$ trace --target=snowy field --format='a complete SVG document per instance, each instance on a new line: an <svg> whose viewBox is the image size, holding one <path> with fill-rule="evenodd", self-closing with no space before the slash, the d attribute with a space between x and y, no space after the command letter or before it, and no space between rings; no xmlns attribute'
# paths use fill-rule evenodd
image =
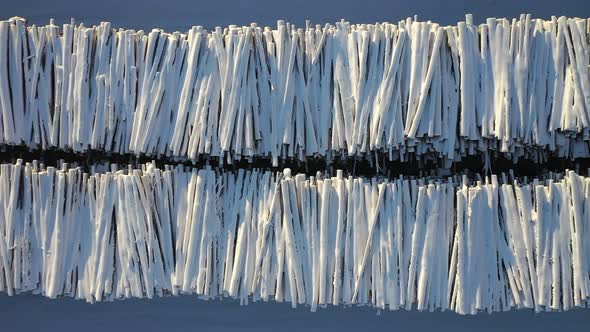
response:
<svg viewBox="0 0 590 332"><path fill-rule="evenodd" d="M308 332L337 330L342 331L450 331L458 332L483 331L584 331L590 322L588 310L577 309L566 312L535 315L532 311L512 311L490 315L462 316L450 312L384 311L378 312L367 307L346 308L342 307L331 307L312 313L306 308L291 309L290 304L264 303L253 303L242 307L235 301L201 301L192 296L159 298L152 300L131 300L91 305L70 299L52 300L43 297L28 295L9 297L0 293L0 319L3 331L82 331L86 332L103 331L221 331L304 331Z"/></svg>
<svg viewBox="0 0 590 332"><path fill-rule="evenodd" d="M464 19L465 13L473 13L476 23L481 23L486 17L517 17L522 13L528 13L537 18L548 18L552 15L573 17L577 16L590 17L590 2L583 0L517 0L449 0L445 1L433 0L389 1L385 0L324 0L320 1L298 0L234 0L212 1L177 0L111 0L89 1L61 0L38 0L18 1L2 0L0 7L4 19L17 15L28 19L30 23L47 24L50 18L55 18L57 23L69 22L71 16L90 25L105 21L111 22L114 27L119 27L150 30L157 27L170 31L178 30L185 31L192 25L201 25L207 28L218 26L225 27L231 24L244 25L254 22L268 26L275 26L277 19L283 19L303 28L307 19L317 24L336 22L343 18L353 23L372 23L382 21L396 22L409 16L418 15L421 21L431 20L444 25L456 23Z"/></svg>

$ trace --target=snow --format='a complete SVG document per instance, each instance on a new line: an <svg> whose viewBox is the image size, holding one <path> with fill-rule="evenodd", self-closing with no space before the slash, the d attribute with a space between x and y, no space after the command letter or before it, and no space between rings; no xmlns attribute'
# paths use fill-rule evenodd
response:
<svg viewBox="0 0 590 332"><path fill-rule="evenodd" d="M312 313L306 308L291 309L289 304L271 302L267 303L259 302L246 306L240 306L238 302L226 299L205 301L191 295L150 299L135 299L90 305L67 298L54 300L28 294L12 297L0 293L0 316L5 330L33 331L44 329L50 331L73 331L82 330L90 332L142 330L147 332L156 331L185 331L190 328L217 332L236 331L276 331L278 326L283 331L324 331L337 329L341 331L409 329L416 331L450 330L462 332L477 331L492 331L533 330L538 331L583 330L588 321L587 309L572 310L555 314L533 314L528 311L509 311L491 315L459 316L451 312L383 311L378 315L375 309L368 307L349 308L339 307L330 307L322 310L321 314Z"/></svg>

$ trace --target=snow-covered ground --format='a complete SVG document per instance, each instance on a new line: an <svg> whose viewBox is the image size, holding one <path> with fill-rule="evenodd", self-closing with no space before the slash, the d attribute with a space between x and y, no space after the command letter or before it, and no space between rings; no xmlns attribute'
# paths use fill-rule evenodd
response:
<svg viewBox="0 0 590 332"><path fill-rule="evenodd" d="M232 0L212 1L176 0L111 0L89 1L63 0L35 0L21 1L1 0L0 4L1 14L4 19L16 15L25 17L35 24L46 24L50 18L55 18L58 23L66 22L72 17L89 24L95 24L101 21L109 21L116 27L151 29L157 26L171 32L175 30L186 31L191 25L202 25L208 28L216 26L241 25L257 22L262 25L275 26L277 19L283 19L304 28L306 18L317 24L339 21L342 17L353 23L371 23L379 21L395 22L418 13L420 20L430 20L442 24L453 24L464 19L465 13L472 13L476 23L480 23L488 17L517 17L522 13L530 13L533 17L548 18L552 15L573 17L577 16L588 17L590 12L590 2L582 0L478 0L413 0L409 1L365 0L324 0L320 1L298 0Z"/></svg>
<svg viewBox="0 0 590 332"><path fill-rule="evenodd" d="M25 295L9 297L2 293L0 297L0 319L2 331L80 331L84 332L105 331L140 331L144 332L159 331L280 331L303 331L308 332L337 330L341 332L352 331L455 331L538 331L584 331L590 322L590 316L587 309L580 309L559 313L535 314L530 311L512 311L490 315L462 316L449 312L383 311L379 312L367 307L344 308L340 307L331 307L312 313L306 308L291 309L290 304L264 303L260 302L241 307L237 301L224 300L203 301L190 296L159 298L151 300L129 300L91 305L70 299L50 300L41 296Z"/></svg>

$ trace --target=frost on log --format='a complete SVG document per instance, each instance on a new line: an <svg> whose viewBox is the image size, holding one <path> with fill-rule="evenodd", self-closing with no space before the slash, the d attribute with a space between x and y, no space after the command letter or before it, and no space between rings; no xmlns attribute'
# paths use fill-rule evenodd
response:
<svg viewBox="0 0 590 332"><path fill-rule="evenodd" d="M243 303L271 300L316 308L328 305L369 305L383 309L452 310L463 315L528 307L540 312L590 306L590 177L578 167L527 177L511 172L492 174L489 165L498 158L531 161L543 166L551 157L583 164L590 162L590 19L555 17L545 21L525 15L513 20L490 18L478 26L468 14L465 21L447 27L410 18L398 23L352 24L345 22L300 28L279 20L276 28L252 26L206 29L197 25L186 33L113 29L108 22L90 28L80 24L30 26L20 17L0 22L0 151L0 246L0 290L11 295L29 291L52 298L67 296L91 302L194 293L203 298L233 297ZM334 160L368 160L377 157L396 162L433 161L450 176L389 176L379 173L359 177L354 169L332 170ZM14 149L66 153L81 156L131 156L156 159L150 163L119 164L108 160L82 165L68 160L53 166L40 161L15 159ZM302 161L325 160L326 169L316 174L276 168L286 160ZM452 165L477 156L484 160L485 173L458 174ZM269 159L268 167L258 169L256 160Z"/></svg>
<svg viewBox="0 0 590 332"><path fill-rule="evenodd" d="M228 164L237 159L271 158L275 167L281 159L361 157L380 152L392 160L435 158L448 163L474 154L505 155L514 159L525 158L541 162L551 155L566 158L589 157L590 130L590 25L587 19L559 17L546 21L523 15L520 20L490 19L476 27L468 14L466 21L450 27L408 19L397 24L386 23L354 25L344 21L331 25L301 28L279 21L276 29L250 26L208 30L196 26L186 33L167 33L156 28L150 32L112 29L108 22L94 27L70 24L29 27L21 17L0 22L0 143L8 145L22 145L31 148L70 150L81 153L94 150L196 161L201 156L219 158Z"/></svg>
<svg viewBox="0 0 590 332"><path fill-rule="evenodd" d="M272 300L312 306L366 304L388 309L451 310L464 314L480 311L500 311L515 307L539 310L566 310L576 306L588 306L590 293L590 179L571 171L539 179L515 178L507 173L471 181L465 176L419 179L345 176L341 170L335 176L292 174L288 168L281 173L253 170L225 172L181 166L159 169L148 163L139 169L112 169L87 173L63 164L61 169L19 161L15 164L0 164L0 269L0 289L10 294L31 290L48 297L69 296L92 302L122 298L195 293L206 299L225 296L247 301Z"/></svg>

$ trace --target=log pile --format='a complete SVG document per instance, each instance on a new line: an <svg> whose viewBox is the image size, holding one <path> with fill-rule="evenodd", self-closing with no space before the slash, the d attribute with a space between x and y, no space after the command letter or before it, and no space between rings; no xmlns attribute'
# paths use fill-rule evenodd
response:
<svg viewBox="0 0 590 332"><path fill-rule="evenodd" d="M557 17L544 20L525 15L513 20L490 18L477 26L469 15L454 27L410 18L396 23L354 24L344 21L319 27L308 22L303 29L279 20L275 29L257 26L193 27L187 33L114 29L106 22L91 27L75 24L35 26L18 17L0 22L0 152L0 223L0 291L11 295L30 291L51 298L67 296L91 302L195 293L203 299L230 297L243 303L272 300L307 306L313 311L328 305L368 305L382 309L452 310L462 315L525 308L546 312L590 306L590 178L579 169L590 163L590 19ZM542 167L569 162L556 172L539 171L534 178L511 172L491 174L491 162L504 160L532 162ZM481 159L487 173L457 173L457 164ZM46 152L75 157L54 167L32 159L44 159ZM402 164L395 178L371 160ZM408 177L408 166L430 164L438 169L419 169ZM356 172L356 161L372 165L361 177ZM26 151L37 155L24 161L10 151ZM315 161L323 170L315 174L306 168ZM284 165L304 164L299 174ZM97 164L95 155L108 157Z"/></svg>
<svg viewBox="0 0 590 332"><path fill-rule="evenodd" d="M274 166L284 159L355 157L365 158L373 153L383 153L391 160L435 158L450 162L478 154L507 156L514 159L525 158L541 162L552 156L571 158L588 157L590 134L590 25L588 19L555 17L549 20L533 19L528 14L512 20L491 18L476 26L469 14L464 22L446 27L409 18L398 23L354 24L344 21L322 27L309 24L303 29L279 20L276 28L250 26L207 29L197 26L186 32L115 30L107 22L89 28L81 24L27 26L25 19L14 18L0 23L0 143L45 149L54 148L82 153L91 150L188 160L215 157L227 163L242 159L271 158Z"/></svg>
<svg viewBox="0 0 590 332"><path fill-rule="evenodd" d="M464 175L445 178L368 178L349 176L338 170L334 176L293 174L289 169L277 173L256 170L220 171L179 166L159 169L151 163L135 168L84 171L78 167L46 167L38 163L20 162L0 165L0 290L11 294L30 291L52 298L64 295L92 302L125 298L185 294L197 294L203 298L232 297L242 302L271 300L311 306L311 310L328 305L368 305L384 309L452 310L462 314L501 311L513 308L533 308L537 311L563 310L590 305L590 178L571 171L534 179L518 178L508 174L472 179Z"/></svg>

